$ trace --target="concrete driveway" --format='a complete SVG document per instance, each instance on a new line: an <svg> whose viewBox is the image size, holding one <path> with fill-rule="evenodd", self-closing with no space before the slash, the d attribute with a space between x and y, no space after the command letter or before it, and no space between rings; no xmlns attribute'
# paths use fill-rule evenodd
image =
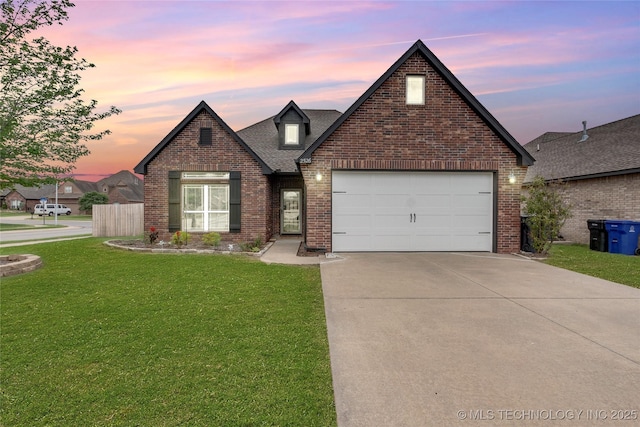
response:
<svg viewBox="0 0 640 427"><path fill-rule="evenodd" d="M640 425L640 290L571 272L514 256L490 254L456 253L386 253L382 254L341 254L345 260L321 265L338 421L339 427L358 426L535 425Z"/></svg>

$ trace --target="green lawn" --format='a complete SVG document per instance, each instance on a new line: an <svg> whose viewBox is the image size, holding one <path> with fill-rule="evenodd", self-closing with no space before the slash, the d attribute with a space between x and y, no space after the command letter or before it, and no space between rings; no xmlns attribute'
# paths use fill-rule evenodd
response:
<svg viewBox="0 0 640 427"><path fill-rule="evenodd" d="M554 244L550 252L550 256L545 262L552 265L596 277L638 288L640 288L640 257L602 252L594 251L589 249L588 245L583 245L573 244L569 245L561 244Z"/></svg>
<svg viewBox="0 0 640 427"><path fill-rule="evenodd" d="M31 229L36 228L32 225L18 224L4 223L0 223L0 231L23 230L21 229Z"/></svg>
<svg viewBox="0 0 640 427"><path fill-rule="evenodd" d="M74 220L75 221L92 221L92 215L58 215L58 221ZM33 215L32 218L30 217L27 219L29 220L33 219L34 221L38 221L42 222L43 216ZM55 216L44 216L45 220L47 223L51 222L52 224L55 220Z"/></svg>
<svg viewBox="0 0 640 427"><path fill-rule="evenodd" d="M7 217L13 217L24 216L26 212L11 210L0 210L0 218Z"/></svg>
<svg viewBox="0 0 640 427"><path fill-rule="evenodd" d="M45 266L34 273L2 279L0 286L1 300L0 420L5 426L264 426L334 426L336 422L319 268L269 265L246 256L147 254L112 249L102 244L102 239L91 238L3 249L1 253L33 253L42 256Z"/></svg>
<svg viewBox="0 0 640 427"><path fill-rule="evenodd" d="M0 231L8 231L21 230L34 229L39 228L37 229L54 228L63 228L67 226L61 225L56 225L52 223L44 225L38 224L40 225L18 224L4 223L0 223Z"/></svg>

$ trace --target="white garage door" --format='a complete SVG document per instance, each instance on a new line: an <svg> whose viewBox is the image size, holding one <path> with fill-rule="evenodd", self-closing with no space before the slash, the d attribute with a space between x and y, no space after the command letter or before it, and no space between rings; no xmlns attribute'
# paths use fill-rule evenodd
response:
<svg viewBox="0 0 640 427"><path fill-rule="evenodd" d="M334 252L347 251L492 251L493 233L493 174L489 172L389 172L333 171L332 176L332 244Z"/></svg>

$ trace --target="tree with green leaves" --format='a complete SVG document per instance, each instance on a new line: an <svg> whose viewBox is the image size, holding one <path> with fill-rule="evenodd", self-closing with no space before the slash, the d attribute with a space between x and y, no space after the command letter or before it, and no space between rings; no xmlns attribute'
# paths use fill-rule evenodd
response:
<svg viewBox="0 0 640 427"><path fill-rule="evenodd" d="M95 192L88 192L83 195L79 200L79 210L87 212L91 212L93 205L102 204L108 204L109 200L108 196L105 193Z"/></svg>
<svg viewBox="0 0 640 427"><path fill-rule="evenodd" d="M525 215L528 215L527 221L530 231L530 235L534 249L539 254L546 255L554 242L558 238L560 231L566 220L571 217L571 207L565 203L557 190L560 183L546 183L543 177L538 176L526 188L527 195L523 197Z"/></svg>
<svg viewBox="0 0 640 427"><path fill-rule="evenodd" d="M85 60L76 58L77 47L56 47L43 37L31 37L40 28L62 23L68 19L67 9L75 6L68 0L0 0L0 189L10 188L17 184L31 186L56 183L63 175L71 173L77 159L90 153L84 142L100 139L110 131L91 132L96 122L121 111L112 106L105 112L96 112L97 100L86 101L82 99L83 90L79 86L81 71L95 66Z"/></svg>

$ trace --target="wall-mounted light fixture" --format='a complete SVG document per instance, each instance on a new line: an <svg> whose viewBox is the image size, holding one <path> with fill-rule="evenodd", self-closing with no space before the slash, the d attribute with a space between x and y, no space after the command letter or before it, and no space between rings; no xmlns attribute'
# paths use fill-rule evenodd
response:
<svg viewBox="0 0 640 427"><path fill-rule="evenodd" d="M509 183L511 184L515 184L517 180L515 174L512 172L511 172L508 177Z"/></svg>
<svg viewBox="0 0 640 427"><path fill-rule="evenodd" d="M322 180L322 175L319 171L316 175L316 181L318 181L318 182Z"/></svg>

